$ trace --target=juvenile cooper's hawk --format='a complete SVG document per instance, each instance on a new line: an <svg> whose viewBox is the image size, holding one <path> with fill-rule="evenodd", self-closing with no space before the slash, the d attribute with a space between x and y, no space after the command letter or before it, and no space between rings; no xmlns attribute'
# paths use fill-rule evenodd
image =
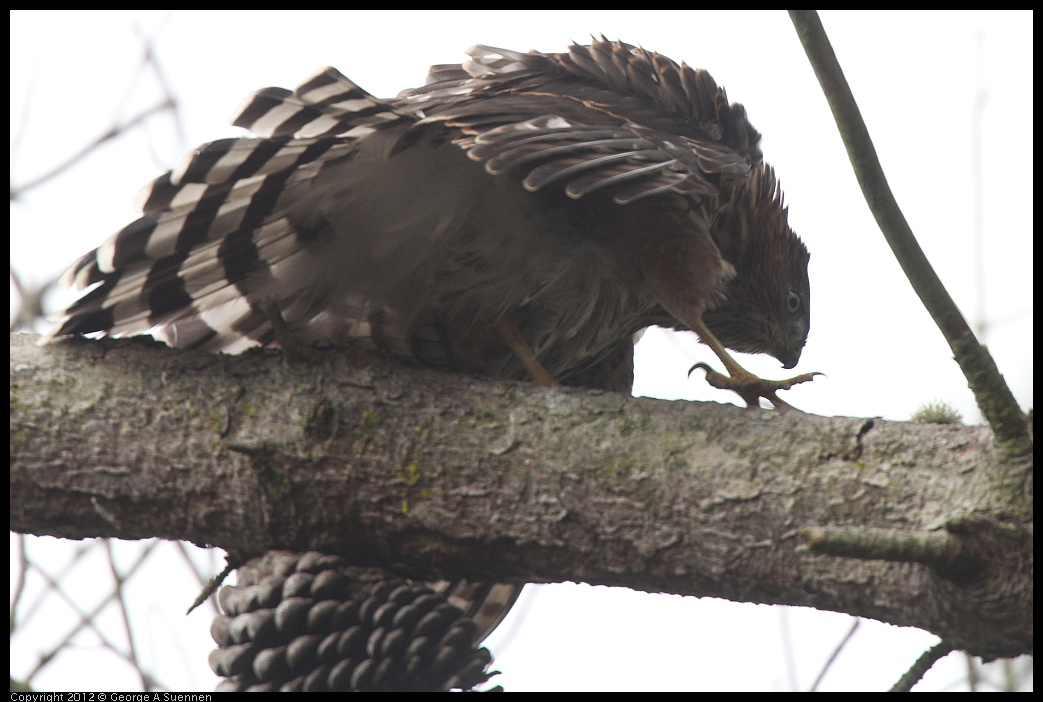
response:
<svg viewBox="0 0 1043 702"><path fill-rule="evenodd" d="M752 405L762 396L781 405L774 392L811 376L780 382L761 381L743 370L724 349L772 354L790 369L798 360L809 330L808 251L789 227L775 173L762 162L758 132L708 73L624 43L598 40L560 54L524 53L476 46L465 64L432 67L427 85L386 100L374 98L332 68L323 69L292 91L270 87L250 97L234 122L260 137L221 140L202 146L143 191L143 216L73 265L65 279L89 291L57 317L53 336L97 333L119 335L151 332L172 346L231 351L274 342L272 308L281 314L293 339L303 343L365 336L391 352L434 366L501 377L630 389L633 334L652 324L694 331L719 356L732 378L711 374L713 384L735 389Z"/></svg>
<svg viewBox="0 0 1043 702"><path fill-rule="evenodd" d="M329 67L291 91L270 87L250 97L233 123L257 135L205 144L143 190L143 216L74 264L64 279L88 291L60 314L49 338L78 334L124 335L150 333L174 347L233 352L290 338L297 344L365 337L383 349L426 365L495 376L630 391L634 335L651 324L693 331L722 359L729 377L707 370L710 383L735 390L752 406L763 397L783 407L775 392L812 377L764 381L743 370L725 350L770 354L792 369L800 357L809 329L808 250L791 230L773 170L762 162L758 132L708 73L627 44L601 39L556 55L472 46L465 64L432 67L427 84L390 99L375 98ZM499 587L500 612L488 615L481 630L495 626L517 592Z"/></svg>

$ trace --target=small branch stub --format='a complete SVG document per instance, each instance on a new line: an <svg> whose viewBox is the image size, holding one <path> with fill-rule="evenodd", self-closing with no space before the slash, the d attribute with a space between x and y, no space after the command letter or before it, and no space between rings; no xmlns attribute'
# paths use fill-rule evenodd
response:
<svg viewBox="0 0 1043 702"><path fill-rule="evenodd" d="M968 552L959 538L947 533L935 531L926 532L886 529L831 527L807 527L801 531L810 550L821 554L872 560L921 563L947 575L964 575L981 569L983 565Z"/></svg>

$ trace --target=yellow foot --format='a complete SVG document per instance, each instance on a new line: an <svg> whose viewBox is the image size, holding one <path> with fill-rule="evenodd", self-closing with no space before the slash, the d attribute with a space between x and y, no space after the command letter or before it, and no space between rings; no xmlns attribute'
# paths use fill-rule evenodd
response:
<svg viewBox="0 0 1043 702"><path fill-rule="evenodd" d="M706 380L711 386L721 389L734 391L747 403L748 407L760 407L759 398L765 398L776 408L780 410L793 410L797 409L777 397L777 391L790 389L794 385L812 381L815 376L824 374L816 372L807 373L784 380L775 381L762 379L745 371L730 376L719 373L706 364L701 362L692 366L689 371L689 375L697 368L703 369L706 373Z"/></svg>
<svg viewBox="0 0 1043 702"><path fill-rule="evenodd" d="M552 377L535 356L529 346L522 338L516 325L511 321L502 318L496 324L496 329L503 339L511 349L527 371L534 383L557 386L561 384Z"/></svg>

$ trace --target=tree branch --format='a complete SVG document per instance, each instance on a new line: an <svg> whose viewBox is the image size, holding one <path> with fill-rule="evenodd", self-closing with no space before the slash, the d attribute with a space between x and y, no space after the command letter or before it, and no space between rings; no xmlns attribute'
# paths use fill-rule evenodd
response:
<svg viewBox="0 0 1043 702"><path fill-rule="evenodd" d="M1026 418L1014 398L987 349L980 344L920 247L889 186L857 104L816 12L791 10L791 19L832 111L858 181L871 211L891 249L917 294L943 334L968 382L983 415L993 428L1006 451L1014 456L1023 456L1033 451Z"/></svg>
<svg viewBox="0 0 1043 702"><path fill-rule="evenodd" d="M139 340L70 342L38 349L30 335L11 336L11 529L63 537L172 538L219 546L240 559L272 549L321 550L363 565L383 565L407 574L507 581L585 581L651 591L816 607L927 629L980 656L1014 656L1032 649L1032 505L1024 493L1000 501L982 496L996 486L987 477L998 457L988 428L879 422L866 434L864 420L752 411L709 403L669 402L591 391L488 380L410 368L355 353L319 353L305 368L286 367L279 353L260 352L231 357L158 348ZM841 558L811 552L801 535L809 528L854 525L869 529L948 532L973 556L974 569L953 573L918 563ZM964 519L999 501L1007 505L1006 519Z"/></svg>

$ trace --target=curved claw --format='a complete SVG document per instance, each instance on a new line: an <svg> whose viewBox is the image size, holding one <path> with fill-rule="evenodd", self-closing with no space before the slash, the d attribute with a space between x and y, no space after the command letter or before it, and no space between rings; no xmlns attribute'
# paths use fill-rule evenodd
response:
<svg viewBox="0 0 1043 702"><path fill-rule="evenodd" d="M715 373L715 371L707 364L703 362L698 362L693 365L688 371L687 376L690 378L692 372L698 368L702 369L708 373Z"/></svg>
<svg viewBox="0 0 1043 702"><path fill-rule="evenodd" d="M795 410L796 408L777 397L778 390L788 390L794 385L811 381L816 376L825 374L818 372L813 372L778 381L762 379L747 372L743 375L728 376L714 370L706 363L700 362L693 365L688 372L689 377L696 368L702 368L706 373L706 380L710 385L719 389L730 390L737 393L746 403L748 407L760 407L759 398L767 399L778 410Z"/></svg>

